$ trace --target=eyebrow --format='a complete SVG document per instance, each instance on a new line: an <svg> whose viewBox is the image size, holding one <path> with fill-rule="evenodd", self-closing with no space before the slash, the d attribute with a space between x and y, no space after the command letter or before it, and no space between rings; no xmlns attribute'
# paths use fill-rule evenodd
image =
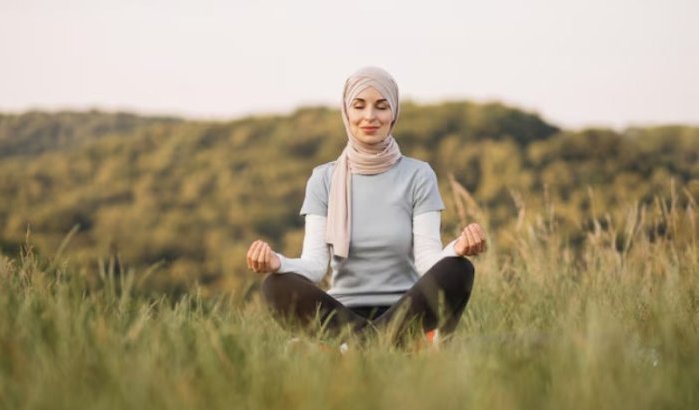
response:
<svg viewBox="0 0 699 410"><path fill-rule="evenodd" d="M366 101L364 99L360 98L356 98L352 101L355 102L361 102L365 103ZM376 103L387 102L387 99L380 99L376 101Z"/></svg>

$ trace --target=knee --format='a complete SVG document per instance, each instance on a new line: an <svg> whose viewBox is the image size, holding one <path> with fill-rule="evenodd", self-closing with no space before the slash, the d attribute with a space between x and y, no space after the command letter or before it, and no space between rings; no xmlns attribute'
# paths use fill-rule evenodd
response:
<svg viewBox="0 0 699 410"><path fill-rule="evenodd" d="M279 295L283 293L285 289L289 289L288 283L288 279L286 274L270 273L266 275L261 284L261 288L262 294L264 300L269 303L279 298Z"/></svg>
<svg viewBox="0 0 699 410"><path fill-rule="evenodd" d="M441 260L441 262L445 264L444 268L454 280L461 283L466 289L470 290L472 288L475 276L475 268L471 261L464 257L448 257Z"/></svg>
<svg viewBox="0 0 699 410"><path fill-rule="evenodd" d="M448 257L441 260L446 264L448 269L452 271L456 271L468 277L473 277L475 274L475 270L474 266L470 260L464 257Z"/></svg>
<svg viewBox="0 0 699 410"><path fill-rule="evenodd" d="M266 275L261 284L261 290L263 298L266 302L273 305L278 301L292 297L293 290L298 288L299 282L310 282L307 278L295 273L290 272L285 274L270 273Z"/></svg>

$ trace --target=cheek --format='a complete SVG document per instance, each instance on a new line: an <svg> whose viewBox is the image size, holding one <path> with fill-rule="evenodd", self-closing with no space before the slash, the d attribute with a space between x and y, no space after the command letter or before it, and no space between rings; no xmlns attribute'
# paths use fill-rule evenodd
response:
<svg viewBox="0 0 699 410"><path fill-rule="evenodd" d="M384 113L380 116L381 122L387 125L389 127L393 119L393 115L392 112L388 111L389 112Z"/></svg>
<svg viewBox="0 0 699 410"><path fill-rule="evenodd" d="M361 115L357 115L356 113L350 111L349 113L348 111L348 117L350 124L356 125L357 124L361 121L362 118Z"/></svg>

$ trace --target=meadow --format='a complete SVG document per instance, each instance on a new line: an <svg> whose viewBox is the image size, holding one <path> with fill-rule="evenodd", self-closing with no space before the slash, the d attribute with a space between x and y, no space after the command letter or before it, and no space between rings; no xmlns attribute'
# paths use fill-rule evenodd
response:
<svg viewBox="0 0 699 410"><path fill-rule="evenodd" d="M613 221L602 214L581 230L582 242L573 246L559 230L550 205L535 209L520 209L520 222L511 231L510 246L504 251L494 240L488 253L475 259L477 274L473 296L455 336L437 347L417 343L396 348L380 338L363 347L353 343L344 355L337 350L340 340L301 336L301 343L289 343L295 335L283 330L267 315L256 293L254 274L239 291L208 296L194 287L179 297L155 294L142 287L149 270L117 270L114 261L106 259L94 271L76 267L59 247L52 255L34 253L31 235L17 255L0 255L0 407L11 409L217 408L254 409L528 409L697 408L699 404L699 253L696 203L691 194L673 187L669 194L644 204L628 201L624 217Z"/></svg>

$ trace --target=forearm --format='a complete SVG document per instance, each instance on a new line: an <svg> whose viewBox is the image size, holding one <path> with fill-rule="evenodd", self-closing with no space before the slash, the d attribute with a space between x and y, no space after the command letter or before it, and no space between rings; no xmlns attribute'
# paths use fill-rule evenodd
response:
<svg viewBox="0 0 699 410"><path fill-rule="evenodd" d="M280 269L276 273L282 274L289 272L294 272L302 275L317 283L321 281L326 273L330 256L329 250L324 238L327 222L327 218L322 216L309 214L305 218L305 231L302 252L300 258L288 258L281 254L277 253L281 263Z"/></svg>
<svg viewBox="0 0 699 410"><path fill-rule="evenodd" d="M443 258L448 257L459 256L454 249L454 244L456 240L452 241L444 247L442 247L440 231L441 219L441 213L437 211L421 213L413 218L413 241L415 266L419 274L423 274L436 263Z"/></svg>

